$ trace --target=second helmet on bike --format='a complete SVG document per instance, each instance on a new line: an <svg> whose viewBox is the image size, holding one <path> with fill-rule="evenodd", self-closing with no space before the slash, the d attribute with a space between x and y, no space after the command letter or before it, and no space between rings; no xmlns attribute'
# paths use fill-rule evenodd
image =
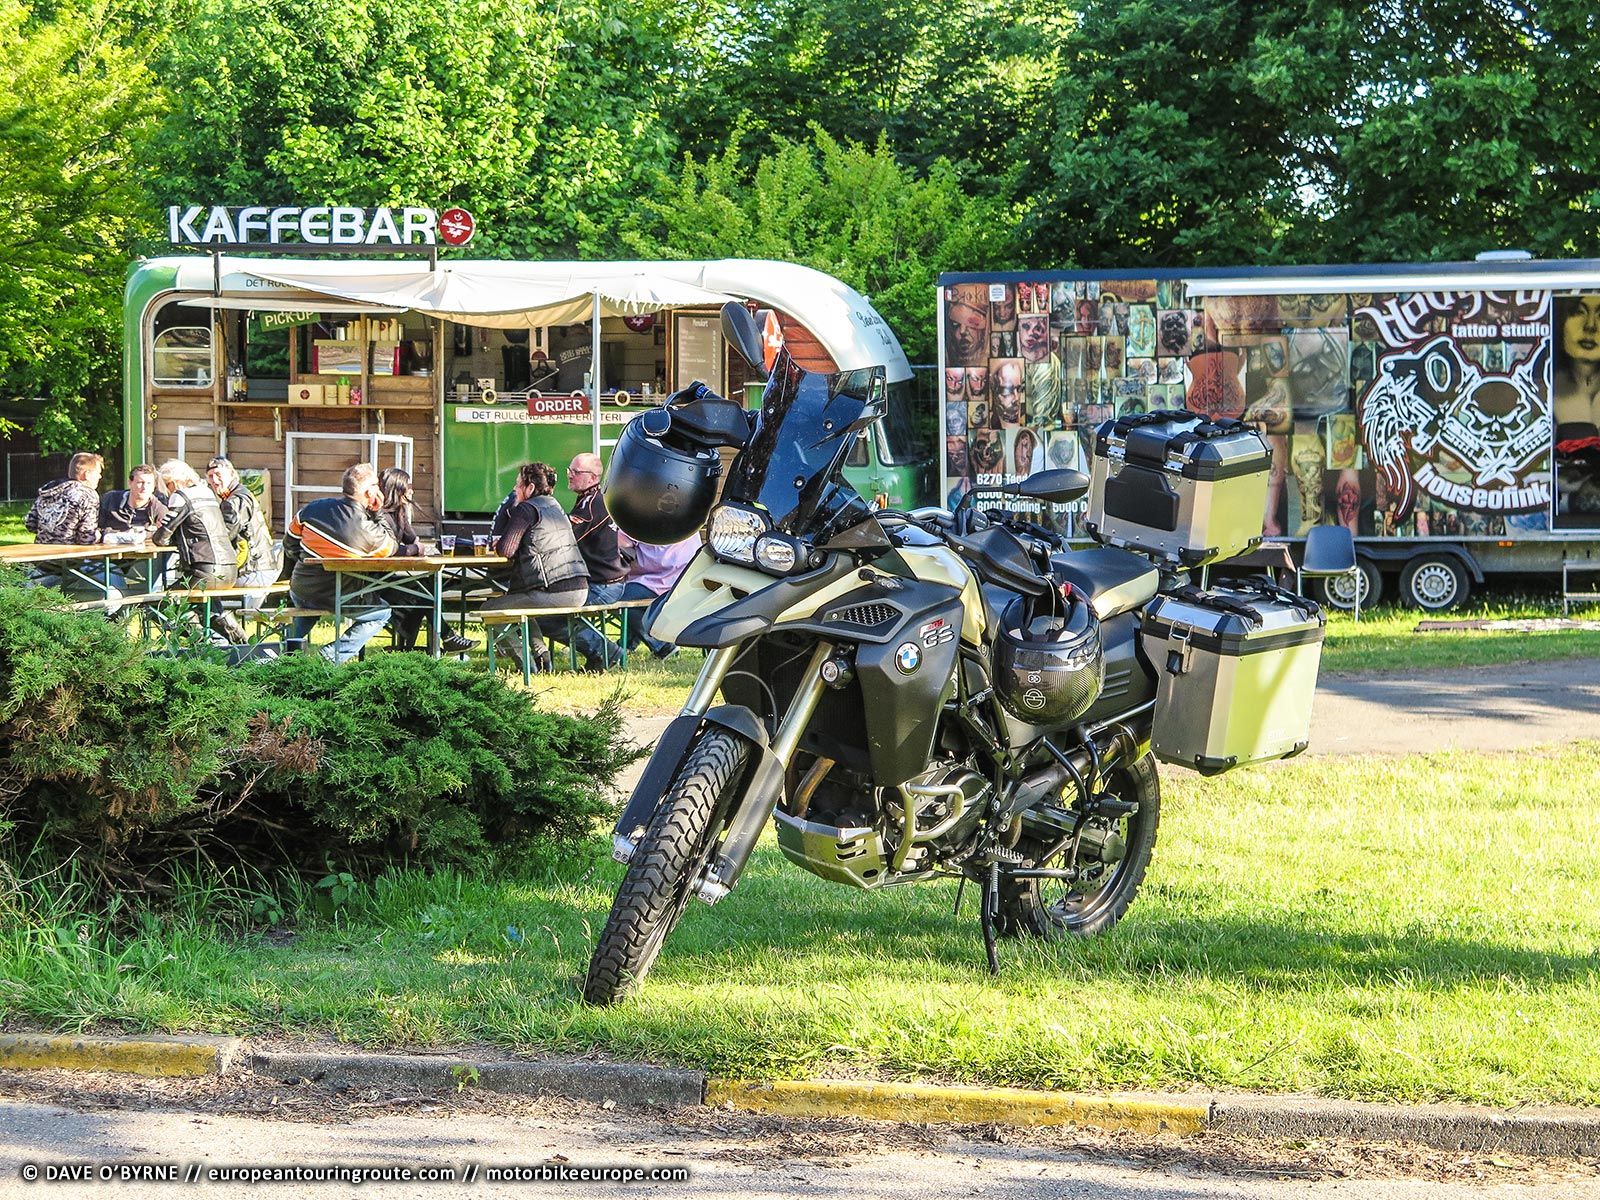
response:
<svg viewBox="0 0 1600 1200"><path fill-rule="evenodd" d="M1099 697L1103 685L1104 663L1098 624L1083 596L1070 588L1035 599L1024 597L1012 601L1004 611L993 650L994 688L1002 706L1010 715L1034 725L1052 725L1073 722L1085 714Z"/></svg>

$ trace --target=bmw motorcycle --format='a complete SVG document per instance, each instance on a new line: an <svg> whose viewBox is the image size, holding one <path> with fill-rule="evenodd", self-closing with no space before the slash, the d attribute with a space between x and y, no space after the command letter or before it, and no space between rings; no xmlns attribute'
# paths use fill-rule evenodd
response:
<svg viewBox="0 0 1600 1200"><path fill-rule="evenodd" d="M1080 552L1025 515L963 503L954 510L877 511L848 485L841 470L855 438L884 412L884 371L810 374L780 352L757 415L694 384L626 426L608 470L607 506L620 527L641 541L676 541L707 524L707 543L652 618L652 635L708 653L682 712L665 730L614 829L613 852L628 868L591 958L583 995L592 1004L614 1003L644 979L692 899L715 905L735 887L769 821L785 857L833 883L871 890L951 877L975 884L990 969L997 969L997 935L1095 935L1112 927L1131 906L1151 861L1160 815L1160 786L1150 749L1158 673L1139 651L1138 611L1172 581L1143 556L1107 546ZM1005 489L1020 502L1065 504L1083 497L1090 481L1078 471L1047 470ZM722 316L727 339L754 365L761 363L760 337L746 309L731 304Z"/></svg>

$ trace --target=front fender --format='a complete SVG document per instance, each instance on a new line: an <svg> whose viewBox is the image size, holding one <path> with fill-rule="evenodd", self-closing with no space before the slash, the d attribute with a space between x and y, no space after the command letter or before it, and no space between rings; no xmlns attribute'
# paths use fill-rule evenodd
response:
<svg viewBox="0 0 1600 1200"><path fill-rule="evenodd" d="M715 725L728 729L752 744L753 765L741 787L744 796L765 795L768 788L782 788L784 770L769 748L767 731L758 716L748 706L724 704L711 708L702 716L683 714L673 720L660 737L615 826L615 833L632 843L637 841L677 772L696 736L705 725Z"/></svg>

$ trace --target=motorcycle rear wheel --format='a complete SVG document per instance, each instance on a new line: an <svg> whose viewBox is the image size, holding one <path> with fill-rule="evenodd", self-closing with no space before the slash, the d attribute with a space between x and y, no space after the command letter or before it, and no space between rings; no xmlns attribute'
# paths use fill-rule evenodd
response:
<svg viewBox="0 0 1600 1200"><path fill-rule="evenodd" d="M1147 754L1130 765L1113 772L1106 790L1124 800L1138 801L1138 812L1120 819L1118 826L1125 844L1125 853L1090 890L1075 891L1063 880L1001 877L997 930L1004 935L1054 939L1069 936L1088 938L1108 931L1126 912L1137 894L1153 856L1160 813L1159 782L1153 757ZM1015 847L1035 867L1060 866L1070 847L1050 862L1036 861L1049 847L1048 843L1025 834Z"/></svg>
<svg viewBox="0 0 1600 1200"><path fill-rule="evenodd" d="M626 997L644 979L690 902L692 885L715 849L719 817L727 812L727 795L742 773L749 754L749 744L727 729L713 728L705 732L688 753L638 843L593 954L584 986L584 1000L594 1005L608 1005Z"/></svg>

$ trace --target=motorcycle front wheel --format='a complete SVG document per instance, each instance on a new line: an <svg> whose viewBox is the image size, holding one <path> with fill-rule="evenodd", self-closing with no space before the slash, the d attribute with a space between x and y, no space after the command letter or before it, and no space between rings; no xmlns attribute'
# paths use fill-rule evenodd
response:
<svg viewBox="0 0 1600 1200"><path fill-rule="evenodd" d="M1159 782L1153 757L1147 754L1135 762L1112 773L1105 790L1123 800L1137 802L1138 810L1114 823L1125 847L1123 857L1087 883L1052 879L1002 877L997 928L1002 934L1057 938L1069 936L1090 937L1107 931L1125 914L1137 894L1153 855L1160 812ZM1038 858L1050 849L1048 843L1024 834L1015 846L1033 868L1063 868L1071 855L1071 845L1045 862Z"/></svg>
<svg viewBox="0 0 1600 1200"><path fill-rule="evenodd" d="M636 847L592 957L584 987L584 999L590 1004L607 1005L626 997L645 977L687 907L694 882L715 849L720 820L728 812L727 797L743 772L750 744L727 729L711 728L690 749Z"/></svg>

